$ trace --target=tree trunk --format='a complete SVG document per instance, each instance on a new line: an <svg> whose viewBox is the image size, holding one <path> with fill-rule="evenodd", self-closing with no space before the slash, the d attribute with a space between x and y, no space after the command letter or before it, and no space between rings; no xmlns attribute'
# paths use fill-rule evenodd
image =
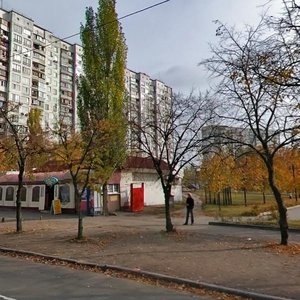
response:
<svg viewBox="0 0 300 300"><path fill-rule="evenodd" d="M172 232L174 228L171 220L170 209L170 203L169 203L171 192L171 187L167 187L164 192L165 198L165 210L166 228L166 232Z"/></svg>
<svg viewBox="0 0 300 300"><path fill-rule="evenodd" d="M24 164L19 164L18 184L18 187L16 197L16 231L17 233L21 233L22 231L22 221L21 204L21 199L20 194L21 196L21 191L23 184L23 179L25 168Z"/></svg>
<svg viewBox="0 0 300 300"><path fill-rule="evenodd" d="M246 188L243 189L244 199L244 206L247 207L247 193Z"/></svg>
<svg viewBox="0 0 300 300"><path fill-rule="evenodd" d="M108 216L109 215L108 202L108 197L107 182L105 182L102 187L103 195L103 214L104 216Z"/></svg>
<svg viewBox="0 0 300 300"><path fill-rule="evenodd" d="M78 215L78 228L77 239L79 240L83 239L83 218L81 210L79 210Z"/></svg>
<svg viewBox="0 0 300 300"><path fill-rule="evenodd" d="M75 190L75 205L77 210L78 220L78 224L77 239L80 240L83 238L83 217L82 212L80 208L81 204L81 198L77 189L76 187Z"/></svg>
<svg viewBox="0 0 300 300"><path fill-rule="evenodd" d="M288 243L288 229L287 214L287 210L284 204L282 199L281 194L275 185L272 186L270 183L270 186L272 190L276 200L278 208L279 214L279 223L281 235L281 244L283 245L287 245Z"/></svg>
<svg viewBox="0 0 300 300"><path fill-rule="evenodd" d="M284 204L281 194L279 190L274 182L274 173L273 166L272 162L269 161L267 166L269 183L271 189L274 195L277 204L279 215L279 224L281 235L281 245L287 245L288 243L288 229L287 214L287 210Z"/></svg>
<svg viewBox="0 0 300 300"><path fill-rule="evenodd" d="M204 188L205 198L205 204L207 204L208 203L207 190L208 189Z"/></svg>
<svg viewBox="0 0 300 300"><path fill-rule="evenodd" d="M217 202L219 209L220 212L221 210L221 205L220 192L218 192L217 195Z"/></svg>
<svg viewBox="0 0 300 300"><path fill-rule="evenodd" d="M266 204L266 198L264 190L263 193L263 204Z"/></svg>

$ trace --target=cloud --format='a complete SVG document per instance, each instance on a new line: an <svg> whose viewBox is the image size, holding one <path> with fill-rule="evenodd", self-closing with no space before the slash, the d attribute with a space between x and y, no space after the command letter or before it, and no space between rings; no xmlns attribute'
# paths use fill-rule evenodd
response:
<svg viewBox="0 0 300 300"><path fill-rule="evenodd" d="M172 87L175 92L179 92L188 93L192 91L192 90L197 91L203 91L209 89L209 84L210 80L209 80L207 72L204 71L203 68L199 67L195 65L196 66L179 65L175 65L170 67L166 69L153 74L153 77L158 79L162 81L171 87Z"/></svg>

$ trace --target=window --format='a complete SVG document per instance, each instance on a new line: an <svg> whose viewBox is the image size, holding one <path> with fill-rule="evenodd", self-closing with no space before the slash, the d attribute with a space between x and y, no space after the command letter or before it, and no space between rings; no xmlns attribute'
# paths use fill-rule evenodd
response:
<svg viewBox="0 0 300 300"><path fill-rule="evenodd" d="M22 79L22 83L25 85L29 85L30 83L30 78L24 77Z"/></svg>
<svg viewBox="0 0 300 300"><path fill-rule="evenodd" d="M12 70L16 72L21 73L21 66L17 64L13 63L12 66Z"/></svg>
<svg viewBox="0 0 300 300"><path fill-rule="evenodd" d="M40 194L40 188L39 186L35 186L32 191L32 202L39 202Z"/></svg>
<svg viewBox="0 0 300 300"><path fill-rule="evenodd" d="M25 57L23 57L23 64L27 66L31 66L31 60L29 58Z"/></svg>
<svg viewBox="0 0 300 300"><path fill-rule="evenodd" d="M66 203L70 202L70 189L68 185L62 185L64 186L59 186L59 199L60 199L62 203Z"/></svg>
<svg viewBox="0 0 300 300"><path fill-rule="evenodd" d="M23 38L23 42L24 46L31 47L31 41L25 38Z"/></svg>
<svg viewBox="0 0 300 300"><path fill-rule="evenodd" d="M22 51L22 47L19 45L18 44L14 44L13 47L13 51L16 52L21 53Z"/></svg>
<svg viewBox="0 0 300 300"><path fill-rule="evenodd" d="M20 101L20 96L16 94L12 94L12 100L18 102Z"/></svg>
<svg viewBox="0 0 300 300"><path fill-rule="evenodd" d="M24 27L23 33L29 37L27 38L31 37L31 31L25 28Z"/></svg>
<svg viewBox="0 0 300 300"><path fill-rule="evenodd" d="M5 87L7 86L7 81L5 80L0 80L0 86Z"/></svg>
<svg viewBox="0 0 300 300"><path fill-rule="evenodd" d="M22 202L26 202L26 195L27 191L26 187L23 186L21 189L20 198Z"/></svg>
<svg viewBox="0 0 300 300"><path fill-rule="evenodd" d="M108 189L108 193L119 193L120 189L119 188L119 184L108 184L107 189Z"/></svg>
<svg viewBox="0 0 300 300"><path fill-rule="evenodd" d="M13 61L19 62L20 64L21 60L21 55L19 54L13 54Z"/></svg>
<svg viewBox="0 0 300 300"><path fill-rule="evenodd" d="M28 75L32 74L31 73L31 72L30 68L24 67L22 67L22 73Z"/></svg>
<svg viewBox="0 0 300 300"><path fill-rule="evenodd" d="M22 93L25 95L29 95L30 91L29 87L27 87L23 86L22 89Z"/></svg>
<svg viewBox="0 0 300 300"><path fill-rule="evenodd" d="M20 44L22 44L22 37L20 35L16 34L14 34L14 41Z"/></svg>
<svg viewBox="0 0 300 300"><path fill-rule="evenodd" d="M7 187L6 190L6 195L5 200L8 201L13 201L14 199L14 188L12 187Z"/></svg>
<svg viewBox="0 0 300 300"><path fill-rule="evenodd" d="M22 104L23 103L29 104L29 99L30 101L29 97L21 97Z"/></svg>
<svg viewBox="0 0 300 300"><path fill-rule="evenodd" d="M20 85L18 84L12 83L12 89L17 90L15 91L20 91Z"/></svg>
<svg viewBox="0 0 300 300"><path fill-rule="evenodd" d="M21 76L17 74L12 74L12 81L19 83L21 82Z"/></svg>
<svg viewBox="0 0 300 300"><path fill-rule="evenodd" d="M0 189L0 201L2 201L3 190L1 186Z"/></svg>

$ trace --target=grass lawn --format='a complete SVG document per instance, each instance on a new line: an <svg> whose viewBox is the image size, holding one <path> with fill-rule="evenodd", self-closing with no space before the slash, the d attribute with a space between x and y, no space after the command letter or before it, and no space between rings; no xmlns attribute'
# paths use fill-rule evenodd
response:
<svg viewBox="0 0 300 300"><path fill-rule="evenodd" d="M247 192L247 205L245 205L243 192L232 192L232 205L223 205L221 200L221 205L208 203L203 205L203 210L205 215L212 216L216 218L221 219L225 221L232 221L233 219L241 221L242 219L241 217L250 217L242 222L261 224L277 225L278 219L277 205L274 198L271 194L266 195L266 202L264 205L262 194ZM300 198L296 203L296 199L290 199L288 195L284 195L284 202L287 207L295 206L300 204ZM272 212L268 220L261 219L261 220L253 219L249 218L251 217L255 217L264 212ZM295 228L300 228L300 220L289 220L289 226ZM205 198L203 192L199 192L199 196L203 201Z"/></svg>

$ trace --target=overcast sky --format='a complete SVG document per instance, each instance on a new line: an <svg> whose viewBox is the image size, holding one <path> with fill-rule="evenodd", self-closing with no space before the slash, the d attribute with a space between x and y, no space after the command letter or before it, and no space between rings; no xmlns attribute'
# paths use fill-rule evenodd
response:
<svg viewBox="0 0 300 300"><path fill-rule="evenodd" d="M176 91L188 92L193 89L200 90L207 88L207 75L196 63L209 56L209 44L217 41L215 34L216 26L212 21L217 19L229 25L241 27L246 24L255 25L258 21L260 15L265 8L264 4L269 0L170 0L169 2L139 14L122 20L122 24L128 48L127 67L138 72L143 72L154 78L162 80ZM56 36L63 38L79 32L80 23L84 21L85 8L90 5L96 10L99 0L2 0L3 8L9 10L13 9L32 19L40 26L53 32ZM163 0L117 0L117 8L118 16L121 17L130 13L162 1ZM274 15L280 13L281 0L272 0L271 4L270 13ZM80 43L80 38L78 34L77 36L67 41Z"/></svg>

